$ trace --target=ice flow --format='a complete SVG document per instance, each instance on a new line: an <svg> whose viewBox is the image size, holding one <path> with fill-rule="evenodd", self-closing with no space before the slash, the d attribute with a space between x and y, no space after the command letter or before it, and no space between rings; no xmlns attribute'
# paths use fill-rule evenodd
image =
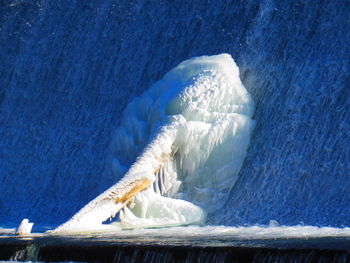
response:
<svg viewBox="0 0 350 263"><path fill-rule="evenodd" d="M57 228L52 232L64 232L103 227L103 222L119 214L120 225L127 228L138 227L156 227L204 223L206 213L214 212L223 205L231 189L237 180L239 171L245 157L254 123L252 119L254 104L249 94L240 81L239 70L231 56L227 54L197 57L182 62L140 96L133 99L125 109L119 128L115 132L112 146L114 170L117 174L127 170L125 176L117 183L91 201L69 220Z"/></svg>

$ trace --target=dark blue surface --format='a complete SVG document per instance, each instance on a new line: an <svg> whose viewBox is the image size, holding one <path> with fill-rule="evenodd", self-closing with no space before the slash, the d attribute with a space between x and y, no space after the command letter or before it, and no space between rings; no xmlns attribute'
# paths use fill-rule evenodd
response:
<svg viewBox="0 0 350 263"><path fill-rule="evenodd" d="M348 226L350 221L350 152L349 148L350 90L350 1L112 1L31 1L0 1L0 225L17 225L24 216L40 225L56 225L66 220L81 207L118 180L110 172L109 154L113 131L118 125L119 117L127 102L143 91L178 63L193 56L230 53L240 67L242 80L257 104L254 118L257 122L246 161L241 172L241 176L224 207L209 217L209 222L229 225L267 223L272 220L289 225L301 223L316 225Z"/></svg>

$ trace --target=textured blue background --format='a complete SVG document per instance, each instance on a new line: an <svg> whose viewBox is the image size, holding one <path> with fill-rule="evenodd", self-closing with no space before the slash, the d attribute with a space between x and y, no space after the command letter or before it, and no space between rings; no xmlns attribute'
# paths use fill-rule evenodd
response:
<svg viewBox="0 0 350 263"><path fill-rule="evenodd" d="M316 225L350 226L350 149L349 144L350 94L350 1L251 1L118 1L112 0L70 1L6 0L0 3L0 226L15 226L24 216L41 225L56 225L66 220L81 207L117 180L110 172L109 147L122 110L133 97L139 94L180 62L193 56L230 53L240 67L242 80L257 104L255 116L257 122L248 155L238 182L230 194L230 198L220 211L209 217L209 223L228 225L266 223L271 219L289 225L301 223Z"/></svg>

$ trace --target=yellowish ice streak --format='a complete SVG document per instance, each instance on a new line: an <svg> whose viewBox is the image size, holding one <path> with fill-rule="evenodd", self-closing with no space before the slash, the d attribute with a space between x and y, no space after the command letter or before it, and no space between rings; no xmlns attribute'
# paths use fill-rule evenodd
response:
<svg viewBox="0 0 350 263"><path fill-rule="evenodd" d="M147 178L143 178L143 179L136 180L136 181L132 183L135 184L131 189L131 190L121 197L117 198L115 202L117 203L115 204L122 203L128 204L135 195L140 192L145 190L150 186L151 182L151 180Z"/></svg>
<svg viewBox="0 0 350 263"><path fill-rule="evenodd" d="M142 178L144 179L139 179L131 183L135 185L131 188L131 190L121 197L116 198L115 204L122 203L128 205L129 203L136 194L145 190L150 186L151 182L151 180L147 178ZM159 167L153 171L153 175L154 173L155 175L160 171L161 167Z"/></svg>

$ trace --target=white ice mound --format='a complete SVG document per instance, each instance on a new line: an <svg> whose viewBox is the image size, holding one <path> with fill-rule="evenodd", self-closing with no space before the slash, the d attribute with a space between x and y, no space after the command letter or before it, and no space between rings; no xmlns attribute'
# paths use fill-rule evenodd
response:
<svg viewBox="0 0 350 263"><path fill-rule="evenodd" d="M114 172L120 173L130 168L119 182L90 202L66 223L57 228L54 232L76 231L83 228L96 229L107 219L113 217L120 211L120 224L124 227L153 227L204 223L206 213L215 211L223 205L230 190L236 182L239 171L245 157L254 123L251 118L254 110L254 104L249 94L240 81L239 70L229 54L198 57L182 62L140 96L133 99L125 109L121 123L115 134L112 146Z"/></svg>
<svg viewBox="0 0 350 263"><path fill-rule="evenodd" d="M16 235L23 235L30 234L33 226L34 224L28 221L30 220L27 219L23 219L18 227L16 231Z"/></svg>

